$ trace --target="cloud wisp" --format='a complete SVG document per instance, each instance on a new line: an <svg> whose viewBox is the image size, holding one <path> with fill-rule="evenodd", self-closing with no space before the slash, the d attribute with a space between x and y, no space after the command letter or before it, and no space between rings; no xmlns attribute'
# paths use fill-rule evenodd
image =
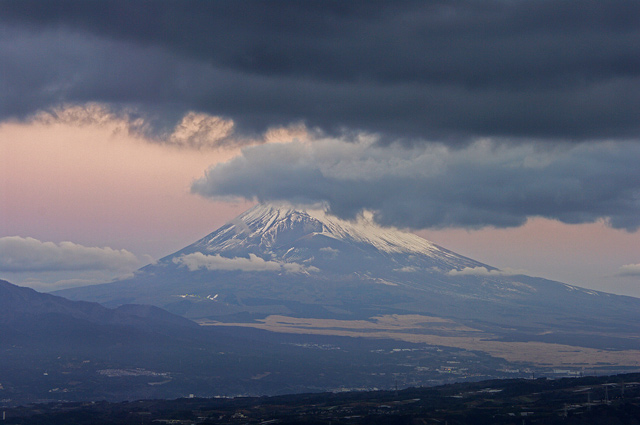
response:
<svg viewBox="0 0 640 425"><path fill-rule="evenodd" d="M173 259L173 263L186 267L191 271L196 271L200 269L231 271L260 272L306 273L319 271L316 267L310 266L306 266L296 263L284 263L273 261L268 261L250 253L248 258L242 257L227 258L218 254L214 255L207 255L200 253L191 253Z"/></svg>
<svg viewBox="0 0 640 425"><path fill-rule="evenodd" d="M381 224L418 229L452 227L481 228L486 226L513 227L523 225L529 217L543 217L567 223L586 223L604 220L612 227L634 231L640 224L640 146L633 143L601 143L587 144L551 151L537 149L533 144L510 147L483 140L463 149L449 149L443 146L415 147L409 150L400 146L381 147L372 139L363 138L357 143L328 139L307 143L273 144L246 148L239 157L211 167L202 178L193 183L192 192L211 198L225 198L234 197L260 201L288 201L294 203L325 202L333 213L343 218L352 219L365 210L373 211L375 220Z"/></svg>
<svg viewBox="0 0 640 425"><path fill-rule="evenodd" d="M301 122L324 131L363 130L413 142L435 139L456 144L480 137L581 141L635 137L640 129L636 111L640 106L640 3L624 0L582 2L578 9L570 0L543 0L530 2L478 1L436 2L395 1L372 4L365 2L288 1L186 2L158 1L144 7L137 1L112 0L99 2L76 0L36 1L2 1L0 55L1 88L0 117L23 116L62 102L98 102L141 107L177 122L190 111L232 119L242 133L262 133L269 127Z"/></svg>
<svg viewBox="0 0 640 425"><path fill-rule="evenodd" d="M622 277L636 277L640 278L640 264L628 264L620 267L619 272L615 275Z"/></svg>
<svg viewBox="0 0 640 425"><path fill-rule="evenodd" d="M191 111L185 114L175 126L165 131L154 129L153 120L139 114L134 108L113 108L104 103L89 102L85 104L64 104L36 113L27 119L27 123L32 123L52 126L63 125L80 127L109 128L114 134L123 133L134 136L147 142L184 149L203 150L235 149L250 145L277 142L281 143L296 140L309 140L316 136L302 124L296 124L285 127L268 128L263 134L258 134L248 137L236 132L236 126L233 120Z"/></svg>
<svg viewBox="0 0 640 425"><path fill-rule="evenodd" d="M517 270L508 268L500 269L492 269L490 270L485 267L466 267L460 270L453 269L446 273L449 275L452 276L473 276L490 277L505 276L526 275L531 273L524 270Z"/></svg>
<svg viewBox="0 0 640 425"><path fill-rule="evenodd" d="M70 242L62 242L58 244L51 242L43 242L34 238L13 236L0 238L0 271L13 273L30 272L84 271L91 270L129 271L139 267L139 261L134 254L126 250L117 250L107 247L88 247Z"/></svg>

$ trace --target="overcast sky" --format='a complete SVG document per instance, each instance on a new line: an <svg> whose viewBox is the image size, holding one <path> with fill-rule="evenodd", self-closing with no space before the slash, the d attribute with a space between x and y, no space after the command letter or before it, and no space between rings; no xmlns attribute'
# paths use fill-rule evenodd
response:
<svg viewBox="0 0 640 425"><path fill-rule="evenodd" d="M530 274L606 291L640 296L640 68L640 3L633 1L514 1L380 2L282 1L243 2L29 1L0 2L0 277L43 290L106 281L191 243L259 201L325 202L334 214L350 219L369 209L380 224L409 229L448 248L497 267L527 270Z"/></svg>

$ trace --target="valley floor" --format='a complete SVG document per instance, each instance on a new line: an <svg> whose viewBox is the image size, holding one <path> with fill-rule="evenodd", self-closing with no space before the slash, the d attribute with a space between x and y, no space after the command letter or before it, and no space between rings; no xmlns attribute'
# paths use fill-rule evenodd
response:
<svg viewBox="0 0 640 425"><path fill-rule="evenodd" d="M483 352L493 357L498 357L510 362L525 363L541 367L589 368L594 372L612 367L633 368L640 369L640 350L612 350L592 348L573 345L532 341L521 342L500 340L497 335L484 332L447 319L429 316L415 315L387 315L374 317L369 320L343 320L287 317L279 315L272 315L252 323L226 323L201 319L199 323L204 326L223 326L248 327L281 333L342 336L361 338L390 339L407 342L449 347Z"/></svg>

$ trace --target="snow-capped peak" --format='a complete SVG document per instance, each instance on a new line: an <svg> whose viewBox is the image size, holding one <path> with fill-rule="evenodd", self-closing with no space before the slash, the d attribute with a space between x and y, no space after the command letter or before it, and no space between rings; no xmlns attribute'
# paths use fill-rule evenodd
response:
<svg viewBox="0 0 640 425"><path fill-rule="evenodd" d="M236 229L247 236L268 235L276 236L280 231L298 226L310 233L318 234L335 239L368 244L382 251L392 253L417 253L426 254L438 250L434 244L416 235L393 228L385 228L374 222L372 213L361 214L355 221L348 221L329 214L325 209L316 207L301 209L285 204L259 204L241 215L232 222Z"/></svg>

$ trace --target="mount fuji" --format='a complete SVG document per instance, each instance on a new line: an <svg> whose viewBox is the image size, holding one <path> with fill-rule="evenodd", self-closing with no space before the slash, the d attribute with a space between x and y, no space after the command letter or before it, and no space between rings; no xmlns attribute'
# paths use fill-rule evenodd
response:
<svg viewBox="0 0 640 425"><path fill-rule="evenodd" d="M382 317L422 317L442 324L432 335L453 336L453 329L471 329L487 340L565 344L601 349L640 350L640 299L590 290L554 281L522 275L511 275L496 268L457 254L411 233L379 226L366 214L353 221L341 220L321 209L298 209L288 205L259 204L200 240L139 270L130 278L100 285L57 291L58 295L77 300L97 301L109 307L132 303L155 305L188 318L216 324L266 324L270 318L289 319L287 331L300 332L303 327L325 330L360 321L371 323ZM317 321L295 325L293 318ZM319 320L332 320L333 325L318 325ZM410 333L425 332L414 326Z"/></svg>

